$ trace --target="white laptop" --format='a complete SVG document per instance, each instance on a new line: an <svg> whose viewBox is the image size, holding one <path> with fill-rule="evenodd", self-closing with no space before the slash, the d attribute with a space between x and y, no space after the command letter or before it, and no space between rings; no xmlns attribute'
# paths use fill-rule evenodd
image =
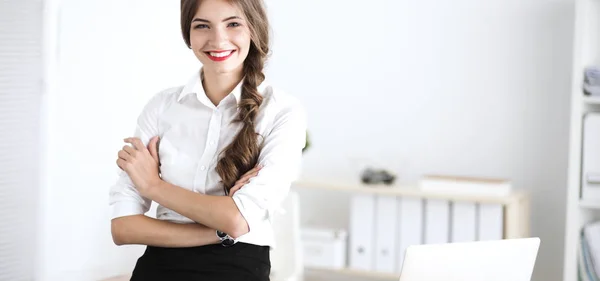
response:
<svg viewBox="0 0 600 281"><path fill-rule="evenodd" d="M530 281L534 267L541 239L537 238L508 239L504 240L469 242L441 244L416 245L407 247L399 281Z"/></svg>

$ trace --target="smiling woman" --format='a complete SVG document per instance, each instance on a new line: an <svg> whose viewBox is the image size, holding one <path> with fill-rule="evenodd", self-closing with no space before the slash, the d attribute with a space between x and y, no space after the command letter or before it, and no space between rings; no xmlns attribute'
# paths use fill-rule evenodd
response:
<svg viewBox="0 0 600 281"><path fill-rule="evenodd" d="M269 28L262 0L181 0L181 27L184 41L204 67L183 86L165 90L156 95L147 103L139 117L135 136L126 138L126 145L118 153L117 165L123 170L119 180L111 189L110 200L113 209L112 230L113 239L117 245L130 244L147 244L147 249L137 263L131 280L268 280L270 269L269 250L275 243L272 225L272 215L287 195L291 183L297 178L301 165L302 151L306 142L306 118L304 109L296 98L274 88L266 82L263 70L269 49ZM156 219L145 216L152 201L158 203Z"/></svg>

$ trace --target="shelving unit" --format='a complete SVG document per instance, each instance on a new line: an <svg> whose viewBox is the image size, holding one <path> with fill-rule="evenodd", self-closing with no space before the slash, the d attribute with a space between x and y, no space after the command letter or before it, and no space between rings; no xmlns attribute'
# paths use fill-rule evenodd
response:
<svg viewBox="0 0 600 281"><path fill-rule="evenodd" d="M529 211L530 199L528 193L521 191L514 191L505 196L483 196L465 195L453 193L440 193L420 190L417 185L406 185L398 184L389 186L387 185L366 185L358 183L342 183L320 182L301 181L293 184L293 188L297 190L317 190L352 193L361 193L385 195L400 197L412 197L426 199L437 199L446 200L454 202L468 202L486 204L499 204L503 206L504 212L504 238L518 238L529 237ZM383 273L375 271L359 271L346 268L337 269L306 268L306 276L311 280L398 280L400 274L388 273Z"/></svg>
<svg viewBox="0 0 600 281"><path fill-rule="evenodd" d="M478 196L449 193L441 193L424 191L420 189L415 185L394 185L390 186L384 185L370 185L347 183L338 183L316 182L302 181L294 184L294 188L307 189L319 189L343 192L382 194L401 197L414 197L426 199L440 199L455 202L461 202L459 201L487 204L499 204L504 206L505 214L505 238L516 238L527 237L529 234L529 198L528 194L522 191L513 191L509 196Z"/></svg>
<svg viewBox="0 0 600 281"><path fill-rule="evenodd" d="M580 239L580 233L582 226L589 222L600 219L600 202L588 201L581 200L582 149L583 117L588 112L600 112L600 97L593 97L585 96L583 92L584 70L587 66L600 66L600 0L576 0L575 19L572 74L570 129L569 160L569 165L567 189L567 212L566 219L563 281L578 281L578 250Z"/></svg>

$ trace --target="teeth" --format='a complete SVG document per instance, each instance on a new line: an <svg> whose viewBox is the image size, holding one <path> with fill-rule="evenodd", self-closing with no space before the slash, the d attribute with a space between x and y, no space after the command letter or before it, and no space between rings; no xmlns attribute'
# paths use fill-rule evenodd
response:
<svg viewBox="0 0 600 281"><path fill-rule="evenodd" d="M214 57L225 57L232 53L232 51L228 51L226 52L217 53L213 52L210 52L210 55Z"/></svg>

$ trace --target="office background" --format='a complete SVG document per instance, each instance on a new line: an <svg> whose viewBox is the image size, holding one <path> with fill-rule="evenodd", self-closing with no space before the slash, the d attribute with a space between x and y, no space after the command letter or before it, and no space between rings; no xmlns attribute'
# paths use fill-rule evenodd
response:
<svg viewBox="0 0 600 281"><path fill-rule="evenodd" d="M299 97L308 110L311 147L305 155L303 178L323 180L340 180L358 177L359 170L369 165L384 167L398 174L398 181L412 181L426 173L463 174L511 178L516 188L531 192L531 234L543 240L533 280L562 280L572 46L573 42L574 2L565 0L417 1L372 0L368 3L361 1L321 0L285 1L267 0L273 31L273 53L268 65L267 76L272 83ZM43 69L43 79L40 84L41 108L39 185L27 200L36 204L36 280L88 280L130 267L139 251L138 247L115 248L110 238L107 194L116 177L115 156L123 138L131 135L136 117L146 100L159 90L184 83L199 66L182 41L179 29L179 1L50 0L46 1L3 1L0 5L0 17L21 14L19 25L4 26L0 31L31 34L44 40L23 39L24 44L39 44L43 56L31 69ZM305 208L303 220L316 224L340 225L347 221L346 199L310 195L303 199L316 208ZM326 204L331 208L326 217L318 207ZM12 37L5 36L1 43L9 45Z"/></svg>

